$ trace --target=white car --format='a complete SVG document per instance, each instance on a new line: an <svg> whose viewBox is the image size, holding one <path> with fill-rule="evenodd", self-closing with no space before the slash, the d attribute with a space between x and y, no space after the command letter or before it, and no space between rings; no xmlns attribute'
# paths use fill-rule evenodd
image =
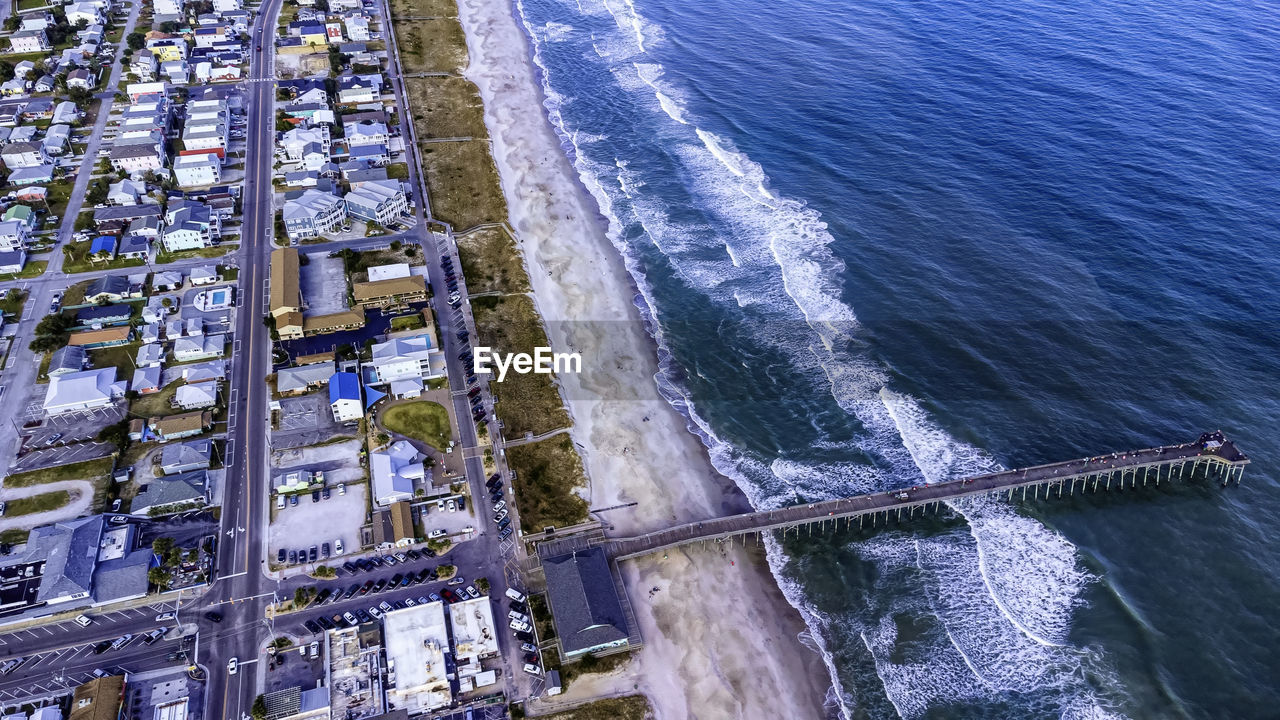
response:
<svg viewBox="0 0 1280 720"><path fill-rule="evenodd" d="M345 483L339 483L337 487L339 496L340 495L345 495Z"/></svg>
<svg viewBox="0 0 1280 720"><path fill-rule="evenodd" d="M527 673L534 675L541 675L541 669L536 665L527 663L523 665L523 670Z"/></svg>
<svg viewBox="0 0 1280 720"><path fill-rule="evenodd" d="M342 555L344 552L344 546L341 539L337 539L334 543L334 555Z"/></svg>
<svg viewBox="0 0 1280 720"><path fill-rule="evenodd" d="M227 669L229 675L236 675L238 668L238 658L233 657L228 660Z"/></svg>
<svg viewBox="0 0 1280 720"><path fill-rule="evenodd" d="M429 532L428 537L429 539L433 539L445 536L447 532L441 529L437 529Z"/></svg>
<svg viewBox="0 0 1280 720"><path fill-rule="evenodd" d="M436 504L437 511L443 511L446 509L445 500L443 499L439 499Z"/></svg>
<svg viewBox="0 0 1280 720"><path fill-rule="evenodd" d="M448 500L448 512L455 512L457 509L457 504L455 500Z"/></svg>
<svg viewBox="0 0 1280 720"><path fill-rule="evenodd" d="M79 615L73 620L82 627L87 627L92 624L92 620L88 617L84 615Z"/></svg>

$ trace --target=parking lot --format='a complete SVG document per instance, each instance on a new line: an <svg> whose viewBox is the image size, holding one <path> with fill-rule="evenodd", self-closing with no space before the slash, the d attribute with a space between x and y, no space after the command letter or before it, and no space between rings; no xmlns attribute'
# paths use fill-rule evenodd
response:
<svg viewBox="0 0 1280 720"><path fill-rule="evenodd" d="M335 291L346 286L346 279L343 259L336 257L330 257L327 252L306 253L307 262L300 271L303 298L307 298L309 314L318 315L340 312L348 310L345 292Z"/></svg>
<svg viewBox="0 0 1280 720"><path fill-rule="evenodd" d="M296 506L287 502L284 509L272 508L274 519L270 527L268 562L275 566L279 549L305 551L311 546L319 548L328 542L332 554L336 552L336 541L341 539L345 554L361 552L360 529L366 522L368 484L362 482L346 485L346 495L339 495L334 482L330 486L330 499L313 502L308 492L301 495ZM308 570L318 564L340 564L341 561L326 561L318 554L318 561L305 566Z"/></svg>
<svg viewBox="0 0 1280 720"><path fill-rule="evenodd" d="M127 402L121 401L111 406L83 411L44 417L43 406L45 388L40 388L35 394L39 396L30 401L21 420L24 434L30 437L24 446L29 450L43 449L55 445L67 445L78 442L93 440L102 428L120 421L127 414ZM39 426L25 427L37 421L42 421Z"/></svg>
<svg viewBox="0 0 1280 720"><path fill-rule="evenodd" d="M426 501L413 504L413 508L416 512L421 513L421 525L425 535L435 530L442 530L456 542L464 539L465 529L469 527L474 531L478 524L473 513L473 503L468 499L465 503L466 507L465 511L456 510L451 513L448 509L448 503L453 500L456 509L458 496L449 496L445 499ZM439 509L438 502L442 502L446 505L444 510Z"/></svg>
<svg viewBox="0 0 1280 720"><path fill-rule="evenodd" d="M91 610L85 612L94 622L87 628L82 628L69 617L61 622L45 624L0 634L0 652L9 651L11 655L20 654L24 646L36 642L44 644L55 642L64 637L68 643L74 642L88 633L105 636L112 633L112 628L118 625L136 626L138 621L148 619L153 620L159 614L173 611L173 605L156 603L148 605L102 613Z"/></svg>
<svg viewBox="0 0 1280 720"><path fill-rule="evenodd" d="M46 449L25 453L15 461L11 468L10 472L19 472L75 463L108 456L116 450L115 446L109 443L81 442L66 446L56 446Z"/></svg>

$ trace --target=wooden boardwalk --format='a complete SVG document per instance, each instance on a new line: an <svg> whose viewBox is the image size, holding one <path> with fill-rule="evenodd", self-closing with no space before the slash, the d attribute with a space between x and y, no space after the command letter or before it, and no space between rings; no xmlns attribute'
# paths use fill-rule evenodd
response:
<svg viewBox="0 0 1280 720"><path fill-rule="evenodd" d="M583 546L604 544L614 561L701 541L714 540L819 523L857 518L860 525L924 512L947 501L979 495L1000 495L1036 499L1056 493L1058 497L1076 492L1118 489L1200 476L1238 483L1250 459L1219 432L1204 434L1194 442L1107 455L986 474L948 482L739 515L686 524L632 538L605 539L599 533L546 539L538 548L539 557L550 557Z"/></svg>

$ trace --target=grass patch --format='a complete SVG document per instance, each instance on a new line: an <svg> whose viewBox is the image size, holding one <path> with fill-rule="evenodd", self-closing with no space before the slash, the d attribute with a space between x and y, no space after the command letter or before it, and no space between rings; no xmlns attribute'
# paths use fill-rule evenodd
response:
<svg viewBox="0 0 1280 720"><path fill-rule="evenodd" d="M130 380L133 376L135 365L134 360L138 351L142 344L139 340L128 344L113 347L90 350L88 354L94 368L116 367L117 379Z"/></svg>
<svg viewBox="0 0 1280 720"><path fill-rule="evenodd" d="M407 331L425 328L426 324L424 318L419 314L412 314L403 316L393 317L390 322L390 329L393 331Z"/></svg>
<svg viewBox="0 0 1280 720"><path fill-rule="evenodd" d="M19 273L15 273L0 275L0 281L5 281L27 279L31 279L42 275L46 270L49 262L41 259L40 261L28 262Z"/></svg>
<svg viewBox="0 0 1280 720"><path fill-rule="evenodd" d="M67 179L54 181L46 186L47 190L46 205L49 215L58 217L60 223L65 220L65 213L71 194L74 190L74 181ZM18 62L15 56L9 56L10 62ZM38 68L41 60L36 60Z"/></svg>
<svg viewBox="0 0 1280 720"><path fill-rule="evenodd" d="M632 656L630 652L621 652L609 655L598 656L589 653L574 663L560 665L560 670L563 687L567 688L576 678L591 674L606 674L614 671L628 664Z"/></svg>
<svg viewBox="0 0 1280 720"><path fill-rule="evenodd" d="M145 264L145 260L132 258L117 258L105 261L94 261L89 256L90 242L73 242L64 246L64 256L63 271L68 274L113 269L119 269L142 266Z"/></svg>
<svg viewBox="0 0 1280 720"><path fill-rule="evenodd" d="M50 511L66 506L71 500L70 493L65 490L59 490L16 499L7 502L5 516L18 516Z"/></svg>
<svg viewBox="0 0 1280 720"><path fill-rule="evenodd" d="M381 424L389 430L426 443L443 452L448 446L451 436L451 427L447 410L439 404L431 401L416 401L393 406L381 414Z"/></svg>
<svg viewBox="0 0 1280 720"><path fill-rule="evenodd" d="M540 532L547 526L568 527L588 520L588 503L573 491L586 486L582 463L567 433L540 442L508 448L508 465L517 474L512 483L520 513L521 526L525 533Z"/></svg>
<svg viewBox="0 0 1280 720"><path fill-rule="evenodd" d="M531 286L523 265L523 259L514 241L503 228L489 228L478 229L457 238L462 271L467 280L468 289L471 294L493 291L508 294L530 292Z"/></svg>
<svg viewBox="0 0 1280 720"><path fill-rule="evenodd" d="M30 530L26 529L11 528L0 532L0 543L11 545L17 545L26 543L29 536Z"/></svg>
<svg viewBox="0 0 1280 720"><path fill-rule="evenodd" d="M531 432L537 435L570 426L571 421L550 374L509 373L503 382L492 381L489 386L496 399L496 413L503 421L507 436L513 439ZM535 347L548 347L549 343L531 299L521 294L507 297L482 297L473 300L473 310L480 341L501 353L516 352L533 353Z"/></svg>
<svg viewBox="0 0 1280 720"><path fill-rule="evenodd" d="M4 480L5 485L11 487L28 487L66 480L82 479L87 480L108 479L113 467L113 458L107 457L8 475Z"/></svg>
<svg viewBox="0 0 1280 720"><path fill-rule="evenodd" d="M439 18L428 20L416 20L396 26L397 38L402 62L406 73L427 72L442 72L461 73L468 63L465 36L458 20L454 18Z"/></svg>
<svg viewBox="0 0 1280 720"><path fill-rule="evenodd" d="M62 307L67 308L74 307L78 305L84 304L85 293L93 280L85 280L74 284L67 288L63 295L62 303Z"/></svg>
<svg viewBox="0 0 1280 720"><path fill-rule="evenodd" d="M646 698L641 695L626 696L595 701L564 712L540 716L541 720L648 720L653 717L653 712Z"/></svg>
<svg viewBox="0 0 1280 720"><path fill-rule="evenodd" d="M181 380L176 380L157 392L145 395L141 395L130 403L130 412L136 417L161 417L180 413L185 410L173 408L171 403L177 389L186 383Z"/></svg>
<svg viewBox="0 0 1280 720"><path fill-rule="evenodd" d="M481 224L504 222L507 217L507 210L497 171L489 152L488 142L485 138L470 141L420 144L420 155L434 216L453 225L456 230L465 230Z"/></svg>
<svg viewBox="0 0 1280 720"><path fill-rule="evenodd" d="M217 258L225 255L237 246L233 244L222 244L215 246L170 252L162 250L157 254L157 264L163 264L191 258Z"/></svg>
<svg viewBox="0 0 1280 720"><path fill-rule="evenodd" d="M427 77L405 79L406 91L413 110L418 139L457 137L487 138L487 131L483 117L483 105L475 86L467 80L457 77Z"/></svg>
<svg viewBox="0 0 1280 720"><path fill-rule="evenodd" d="M395 163L385 167L387 173L388 179L405 180L409 180L409 171L407 163Z"/></svg>
<svg viewBox="0 0 1280 720"><path fill-rule="evenodd" d="M457 18L457 8L454 0L392 0L390 8L393 18L408 16L415 17L444 17Z"/></svg>

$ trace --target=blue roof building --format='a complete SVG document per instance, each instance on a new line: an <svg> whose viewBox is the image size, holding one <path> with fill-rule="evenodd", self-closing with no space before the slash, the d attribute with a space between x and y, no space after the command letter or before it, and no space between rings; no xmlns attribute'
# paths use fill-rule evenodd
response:
<svg viewBox="0 0 1280 720"><path fill-rule="evenodd" d="M104 252L111 256L115 255L117 247L117 239L113 236L106 235L95 238L92 242L90 252L91 256Z"/></svg>
<svg viewBox="0 0 1280 720"><path fill-rule="evenodd" d="M346 422L360 419L363 415L363 407L361 401L359 377L354 373L346 372L335 372L329 379L329 392L331 407L335 421Z"/></svg>

